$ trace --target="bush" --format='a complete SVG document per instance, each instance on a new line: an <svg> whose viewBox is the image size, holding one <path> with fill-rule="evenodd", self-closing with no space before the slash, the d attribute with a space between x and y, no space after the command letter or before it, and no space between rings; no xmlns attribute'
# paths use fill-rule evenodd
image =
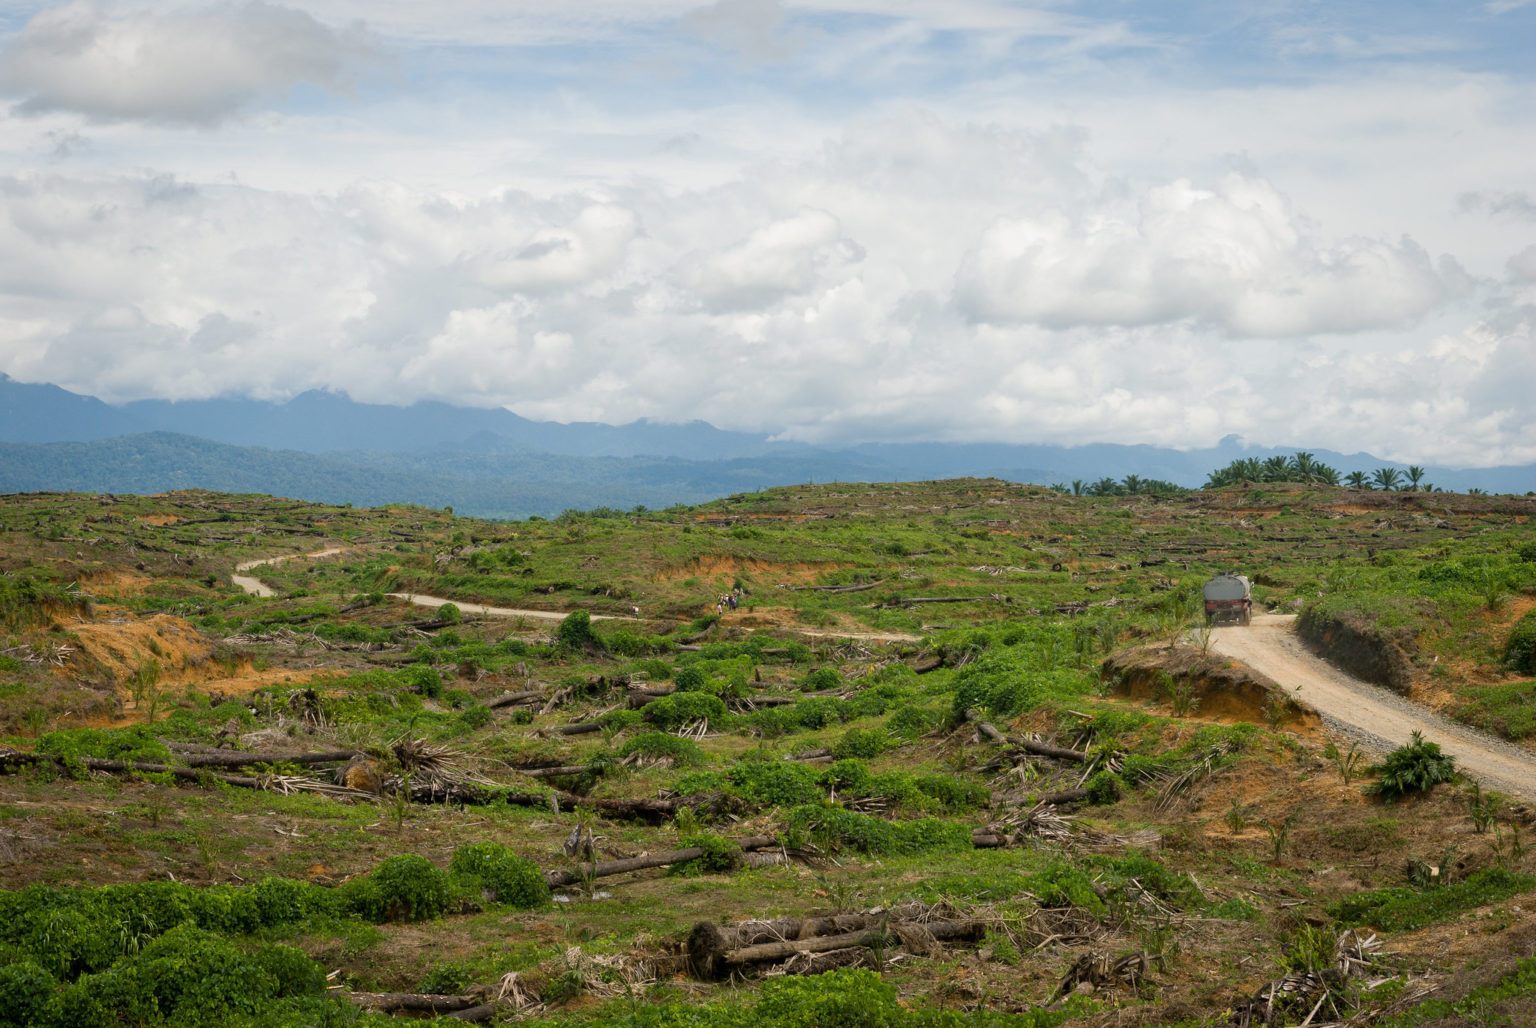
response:
<svg viewBox="0 0 1536 1028"><path fill-rule="evenodd" d="M682 848L699 847L704 851L701 856L679 864L670 865L668 875L687 876L730 872L740 863L740 853L736 845L729 840L711 833L684 836L681 840Z"/></svg>
<svg viewBox="0 0 1536 1028"><path fill-rule="evenodd" d="M789 709L791 714L800 725L809 729L821 728L847 719L845 702L835 697L817 697L800 701Z"/></svg>
<svg viewBox="0 0 1536 1028"><path fill-rule="evenodd" d="M622 758L634 755L655 759L671 759L674 765L681 767L703 765L706 759L703 749L695 742L662 732L652 731L640 735L628 741L620 750L618 756Z"/></svg>
<svg viewBox="0 0 1536 1028"><path fill-rule="evenodd" d="M592 630L589 612L577 609L565 617L557 628L556 637L557 642L562 648L570 650L580 650L598 641Z"/></svg>
<svg viewBox="0 0 1536 1028"><path fill-rule="evenodd" d="M736 789L739 795L750 802L780 806L792 806L814 802L823 796L816 771L801 763L781 761L750 761L736 764L727 773L727 779Z"/></svg>
<svg viewBox="0 0 1536 1028"><path fill-rule="evenodd" d="M1444 920L1460 912L1500 900L1536 888L1536 877L1495 868L1476 871L1463 880L1422 892L1403 887L1372 890L1355 894L1328 906L1328 913L1346 927L1368 925L1382 931L1409 931Z"/></svg>
<svg viewBox="0 0 1536 1028"><path fill-rule="evenodd" d="M60 983L52 975L31 960L0 967L0 1028L25 1028L45 1022L45 1012L51 1004Z"/></svg>
<svg viewBox="0 0 1536 1028"><path fill-rule="evenodd" d="M885 751L887 744L884 732L877 730L869 730L851 729L831 746L834 757L841 759L857 758L862 759L872 759Z"/></svg>
<svg viewBox="0 0 1536 1028"><path fill-rule="evenodd" d="M824 667L811 670L803 680L801 686L802 691L812 692L838 688L843 684L844 678L836 668Z"/></svg>
<svg viewBox="0 0 1536 1028"><path fill-rule="evenodd" d="M940 715L935 711L908 704L897 709L888 720L886 726L889 731L898 736L911 739L925 734L935 728L940 720Z"/></svg>
<svg viewBox="0 0 1536 1028"><path fill-rule="evenodd" d="M443 694L443 684L439 672L428 665L415 664L400 670L401 679L409 688L427 698L438 698Z"/></svg>
<svg viewBox="0 0 1536 1028"><path fill-rule="evenodd" d="M531 861L517 856L502 844L487 841L465 845L456 851L450 864L450 873L465 880L465 884L489 892L495 901L519 909L534 909L550 903L550 890L540 869Z"/></svg>
<svg viewBox="0 0 1536 1028"><path fill-rule="evenodd" d="M1089 802L1094 805L1105 805L1116 802L1120 798L1121 790L1121 780L1116 774L1107 770L1103 770L1094 775L1086 784L1089 794Z"/></svg>
<svg viewBox="0 0 1536 1028"><path fill-rule="evenodd" d="M930 818L903 822L892 822L839 808L808 804L792 808L787 819L786 834L794 847L810 841L828 853L846 848L877 855L914 854L937 850L962 850L971 848L971 831L969 825Z"/></svg>
<svg viewBox="0 0 1536 1028"><path fill-rule="evenodd" d="M973 809L984 805L990 801L990 792L983 787L963 782L949 775L935 774L915 777L914 784L921 792L937 801L947 810L958 811Z"/></svg>
<svg viewBox="0 0 1536 1028"><path fill-rule="evenodd" d="M641 714L644 721L664 730L671 730L704 719L718 722L726 717L727 710L722 699L706 693L692 692L679 692L652 701L643 708Z"/></svg>
<svg viewBox="0 0 1536 1028"><path fill-rule="evenodd" d="M449 602L439 606L436 611L437 620L442 624L456 625L462 622L462 611L456 604Z"/></svg>
<svg viewBox="0 0 1536 1028"><path fill-rule="evenodd" d="M706 690L710 684L709 676L702 669L695 665L688 665L678 669L672 677L677 690L681 692Z"/></svg>
<svg viewBox="0 0 1536 1028"><path fill-rule="evenodd" d="M367 876L351 880L343 887L348 907L366 919L377 922L426 920L438 916L446 909L451 893L449 877L425 858L411 854L396 854L385 859Z"/></svg>
<svg viewBox="0 0 1536 1028"><path fill-rule="evenodd" d="M1536 674L1536 610L1532 610L1523 615L1512 627L1506 641L1503 657L1505 663L1512 670L1529 674Z"/></svg>
<svg viewBox="0 0 1536 1028"><path fill-rule="evenodd" d="M1414 792L1427 791L1437 784L1452 780L1455 776L1454 757L1442 754L1438 744L1425 741L1419 731L1413 731L1410 744L1392 751L1377 769L1379 776L1378 780L1363 787L1367 794L1379 796L1390 802Z"/></svg>

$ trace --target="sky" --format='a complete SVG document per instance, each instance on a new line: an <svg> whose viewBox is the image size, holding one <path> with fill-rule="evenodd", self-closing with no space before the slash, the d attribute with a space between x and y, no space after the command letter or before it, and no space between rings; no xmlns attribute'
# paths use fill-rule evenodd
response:
<svg viewBox="0 0 1536 1028"><path fill-rule="evenodd" d="M927 440L1209 446L1223 436L1463 467L1536 462L1536 0L1473 2L853 0L438 0L202 3L0 1L0 372L116 401L240 396L276 400L323 388L376 404L437 400L559 421L693 420L815 443Z"/></svg>

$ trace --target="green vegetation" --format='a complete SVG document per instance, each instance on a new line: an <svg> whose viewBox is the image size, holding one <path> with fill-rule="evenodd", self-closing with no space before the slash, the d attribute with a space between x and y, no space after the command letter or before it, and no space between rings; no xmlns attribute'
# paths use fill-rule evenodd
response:
<svg viewBox="0 0 1536 1028"><path fill-rule="evenodd" d="M1507 803L1469 803L1443 790L1387 811L1348 788L1366 759L1287 732L1219 678L1242 670L1183 641L1198 608L1199 582L1219 568L1247 569L1262 606L1307 605L1308 624L1369 654L1396 647L1404 674L1431 677L1463 718L1515 737L1531 733L1530 679L1508 652L1536 583L1524 501L1391 491L1347 494L1314 480L1182 492L1136 478L1054 491L993 481L807 486L739 494L693 509L568 512L555 519L494 524L418 508L336 509L253 496L9 497L0 503L0 571L35 594L0 639L0 745L16 749L0 800L0 867L15 887L0 898L0 1015L32 1024L382 1024L314 988L322 969L349 991L509 990L545 1005L552 1024L957 1024L1082 1025L1117 1011L1148 1025L1231 1007L1255 985L1321 955L1344 924L1371 925L1413 954L1412 926L1460 917L1490 951L1524 916L1528 864ZM882 910L916 898L934 920L976 918L975 937L901 950L895 937L862 950L867 970L680 984L676 956L692 926ZM359 753L345 776L342 761L112 775L86 769L83 757L186 767L212 751ZM1097 983L1092 997L1044 1009L1089 943L1112 961L1146 953L1144 980ZM1383 794L1418 794L1452 768L1418 739L1384 762ZM1140 703L1146 684L1101 673L1106 654L1133 644L1166 661L1163 698ZM287 555L255 571L277 594L260 600L227 584L236 563ZM700 855L670 867L599 876L618 861L693 847ZM478 616L472 603L556 613L551 618ZM1411 854L1443 853L1452 840L1465 852L1438 859L1446 885ZM452 597L452 605L421 610L388 593ZM1057 760L1027 750L1031 739L1082 754ZM1393 986L1349 1001L1379 1011ZM716 597L740 590L737 610L716 613ZM1040 796L1081 796L1089 797L1036 810ZM239 997L225 986L238 975L256 983Z"/></svg>
<svg viewBox="0 0 1536 1028"><path fill-rule="evenodd" d="M1454 759L1442 753L1439 745L1425 740L1420 732L1414 730L1410 743L1395 750L1375 769L1378 774L1378 780L1362 787L1368 795L1376 795L1389 802L1414 793L1427 791L1437 784L1451 781L1455 776Z"/></svg>

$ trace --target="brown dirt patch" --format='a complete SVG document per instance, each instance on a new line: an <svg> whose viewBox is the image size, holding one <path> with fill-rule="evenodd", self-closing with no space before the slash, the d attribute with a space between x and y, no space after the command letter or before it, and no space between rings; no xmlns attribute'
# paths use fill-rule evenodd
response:
<svg viewBox="0 0 1536 1028"><path fill-rule="evenodd" d="M844 566L834 562L799 562L793 563L766 561L753 558L739 558L727 555L708 555L658 572L654 580L659 582L676 581L697 577L719 581L728 586L738 576L771 578L776 581L800 583L811 582Z"/></svg>
<svg viewBox="0 0 1536 1028"><path fill-rule="evenodd" d="M214 649L191 623L172 615L158 614L140 619L118 609L98 608L98 619L70 626L74 644L82 656L106 671L120 684L130 681L139 669L152 661L159 666L159 682L166 683L202 680L222 672L215 666L207 668Z"/></svg>
<svg viewBox="0 0 1536 1028"><path fill-rule="evenodd" d="M150 515L142 515L137 519L143 524L161 527L178 524L182 522L184 518L175 515L167 514L154 514Z"/></svg>
<svg viewBox="0 0 1536 1028"><path fill-rule="evenodd" d="M151 577L123 569L109 569L82 576L78 581L81 590L95 597L121 597L141 595L155 582Z"/></svg>
<svg viewBox="0 0 1536 1028"><path fill-rule="evenodd" d="M1105 671L1119 677L1119 692L1139 701L1160 699L1161 671L1177 683L1188 684L1199 704L1188 716L1225 722L1267 723L1266 706L1277 702L1287 704L1282 726L1298 735L1317 737L1322 731L1321 717L1312 707L1295 699L1273 680L1240 662L1204 655L1193 646L1143 646L1115 654L1105 661Z"/></svg>

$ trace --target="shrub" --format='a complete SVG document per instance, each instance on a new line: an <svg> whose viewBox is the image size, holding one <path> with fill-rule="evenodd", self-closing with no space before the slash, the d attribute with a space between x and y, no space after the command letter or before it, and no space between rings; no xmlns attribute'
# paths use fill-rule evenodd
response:
<svg viewBox="0 0 1536 1028"><path fill-rule="evenodd" d="M711 833L701 833L684 837L680 840L683 848L698 847L704 851L701 856L679 864L670 865L667 874L682 876L729 872L737 866L740 860L739 848L729 840Z"/></svg>
<svg viewBox="0 0 1536 1028"><path fill-rule="evenodd" d="M1413 731L1410 744L1392 751L1377 769L1379 776L1378 780L1363 787L1367 794L1379 796L1389 802L1414 792L1427 791L1437 784L1449 781L1455 776L1454 758L1443 754L1438 744L1424 740L1420 731Z"/></svg>
<svg viewBox="0 0 1536 1028"><path fill-rule="evenodd" d="M941 717L937 712L913 705L899 707L886 722L887 729L894 734L904 738L915 738L925 734L937 726Z"/></svg>
<svg viewBox="0 0 1536 1028"><path fill-rule="evenodd" d="M439 606L436 611L437 620L441 623L453 625L462 623L462 611L456 604L449 602Z"/></svg>
<svg viewBox="0 0 1536 1028"><path fill-rule="evenodd" d="M838 688L843 684L844 680L840 672L834 668L828 667L822 667L810 671L802 681L801 687L802 691L811 692Z"/></svg>
<svg viewBox="0 0 1536 1028"><path fill-rule="evenodd" d="M598 642L592 630L589 612L577 609L565 617L557 628L556 637L557 643L563 648L570 650L580 650L591 644Z"/></svg>
<svg viewBox="0 0 1536 1028"><path fill-rule="evenodd" d="M1507 666L1516 671L1536 675L1536 610L1532 610L1523 615L1512 627L1506 641L1503 658Z"/></svg>
<svg viewBox="0 0 1536 1028"><path fill-rule="evenodd" d="M1086 784L1089 794L1089 802L1094 805L1105 805L1116 802L1120 798L1121 790L1121 780L1114 772L1103 770L1094 775Z"/></svg>
<svg viewBox="0 0 1536 1028"><path fill-rule="evenodd" d="M727 780L734 786L741 797L751 802L782 806L791 806L814 802L823 796L816 771L801 763L780 761L750 761L736 764L727 773Z"/></svg>
<svg viewBox="0 0 1536 1028"><path fill-rule="evenodd" d="M367 876L349 881L344 888L348 906L359 915L376 922L426 920L440 915L447 907L451 891L447 874L422 857L412 854L396 854L385 859Z"/></svg>
<svg viewBox="0 0 1536 1028"><path fill-rule="evenodd" d="M789 710L802 727L812 729L821 728L846 719L846 703L836 697L818 697L800 701Z"/></svg>
<svg viewBox="0 0 1536 1028"><path fill-rule="evenodd" d="M30 960L0 967L0 1028L27 1028L45 1021L44 1014L51 1003L59 984L55 977Z"/></svg>
<svg viewBox="0 0 1536 1028"><path fill-rule="evenodd" d="M1536 877L1495 868L1476 871L1463 880L1422 892L1404 887L1377 889L1356 894L1328 906L1328 913L1342 924L1348 926L1368 925L1383 931L1409 931L1444 920L1460 912L1500 900L1536 888Z"/></svg>
<svg viewBox="0 0 1536 1028"><path fill-rule="evenodd" d="M502 844L488 841L461 846L455 853L450 864L450 871L470 884L490 893L495 901L519 909L534 909L550 903L550 890L540 869L531 861L517 856Z"/></svg>
<svg viewBox="0 0 1536 1028"><path fill-rule="evenodd" d="M985 805L990 799L990 792L983 787L963 782L949 775L935 774L915 777L914 784L921 792L937 801L947 809L955 811L968 810Z"/></svg>
<svg viewBox="0 0 1536 1028"><path fill-rule="evenodd" d="M679 692L652 701L642 709L642 720L664 730L672 730L702 719L717 721L723 720L728 715L724 702L716 696L697 692Z"/></svg>
<svg viewBox="0 0 1536 1028"><path fill-rule="evenodd" d="M694 691L701 691L707 689L709 684L709 677L704 670L695 665L688 665L678 669L672 677L677 690L681 692Z"/></svg>
<svg viewBox="0 0 1536 1028"><path fill-rule="evenodd" d="M430 666L415 663L401 670L400 675L404 684L427 698L439 698L443 693L443 684L439 672Z"/></svg>
<svg viewBox="0 0 1536 1028"><path fill-rule="evenodd" d="M810 841L829 853L848 848L869 854L884 855L914 854L936 850L961 850L971 848L971 831L969 825L930 818L903 822L892 822L839 808L808 804L792 808L787 819L786 834L794 846Z"/></svg>
<svg viewBox="0 0 1536 1028"><path fill-rule="evenodd" d="M870 759L880 755L888 746L883 732L876 730L849 729L831 748L834 756L840 759L858 758L863 759Z"/></svg>
<svg viewBox="0 0 1536 1028"><path fill-rule="evenodd" d="M698 766L704 764L706 759L703 749L695 742L662 732L653 731L644 733L628 741L620 750L618 756L622 758L634 755L655 759L670 759L675 766Z"/></svg>

